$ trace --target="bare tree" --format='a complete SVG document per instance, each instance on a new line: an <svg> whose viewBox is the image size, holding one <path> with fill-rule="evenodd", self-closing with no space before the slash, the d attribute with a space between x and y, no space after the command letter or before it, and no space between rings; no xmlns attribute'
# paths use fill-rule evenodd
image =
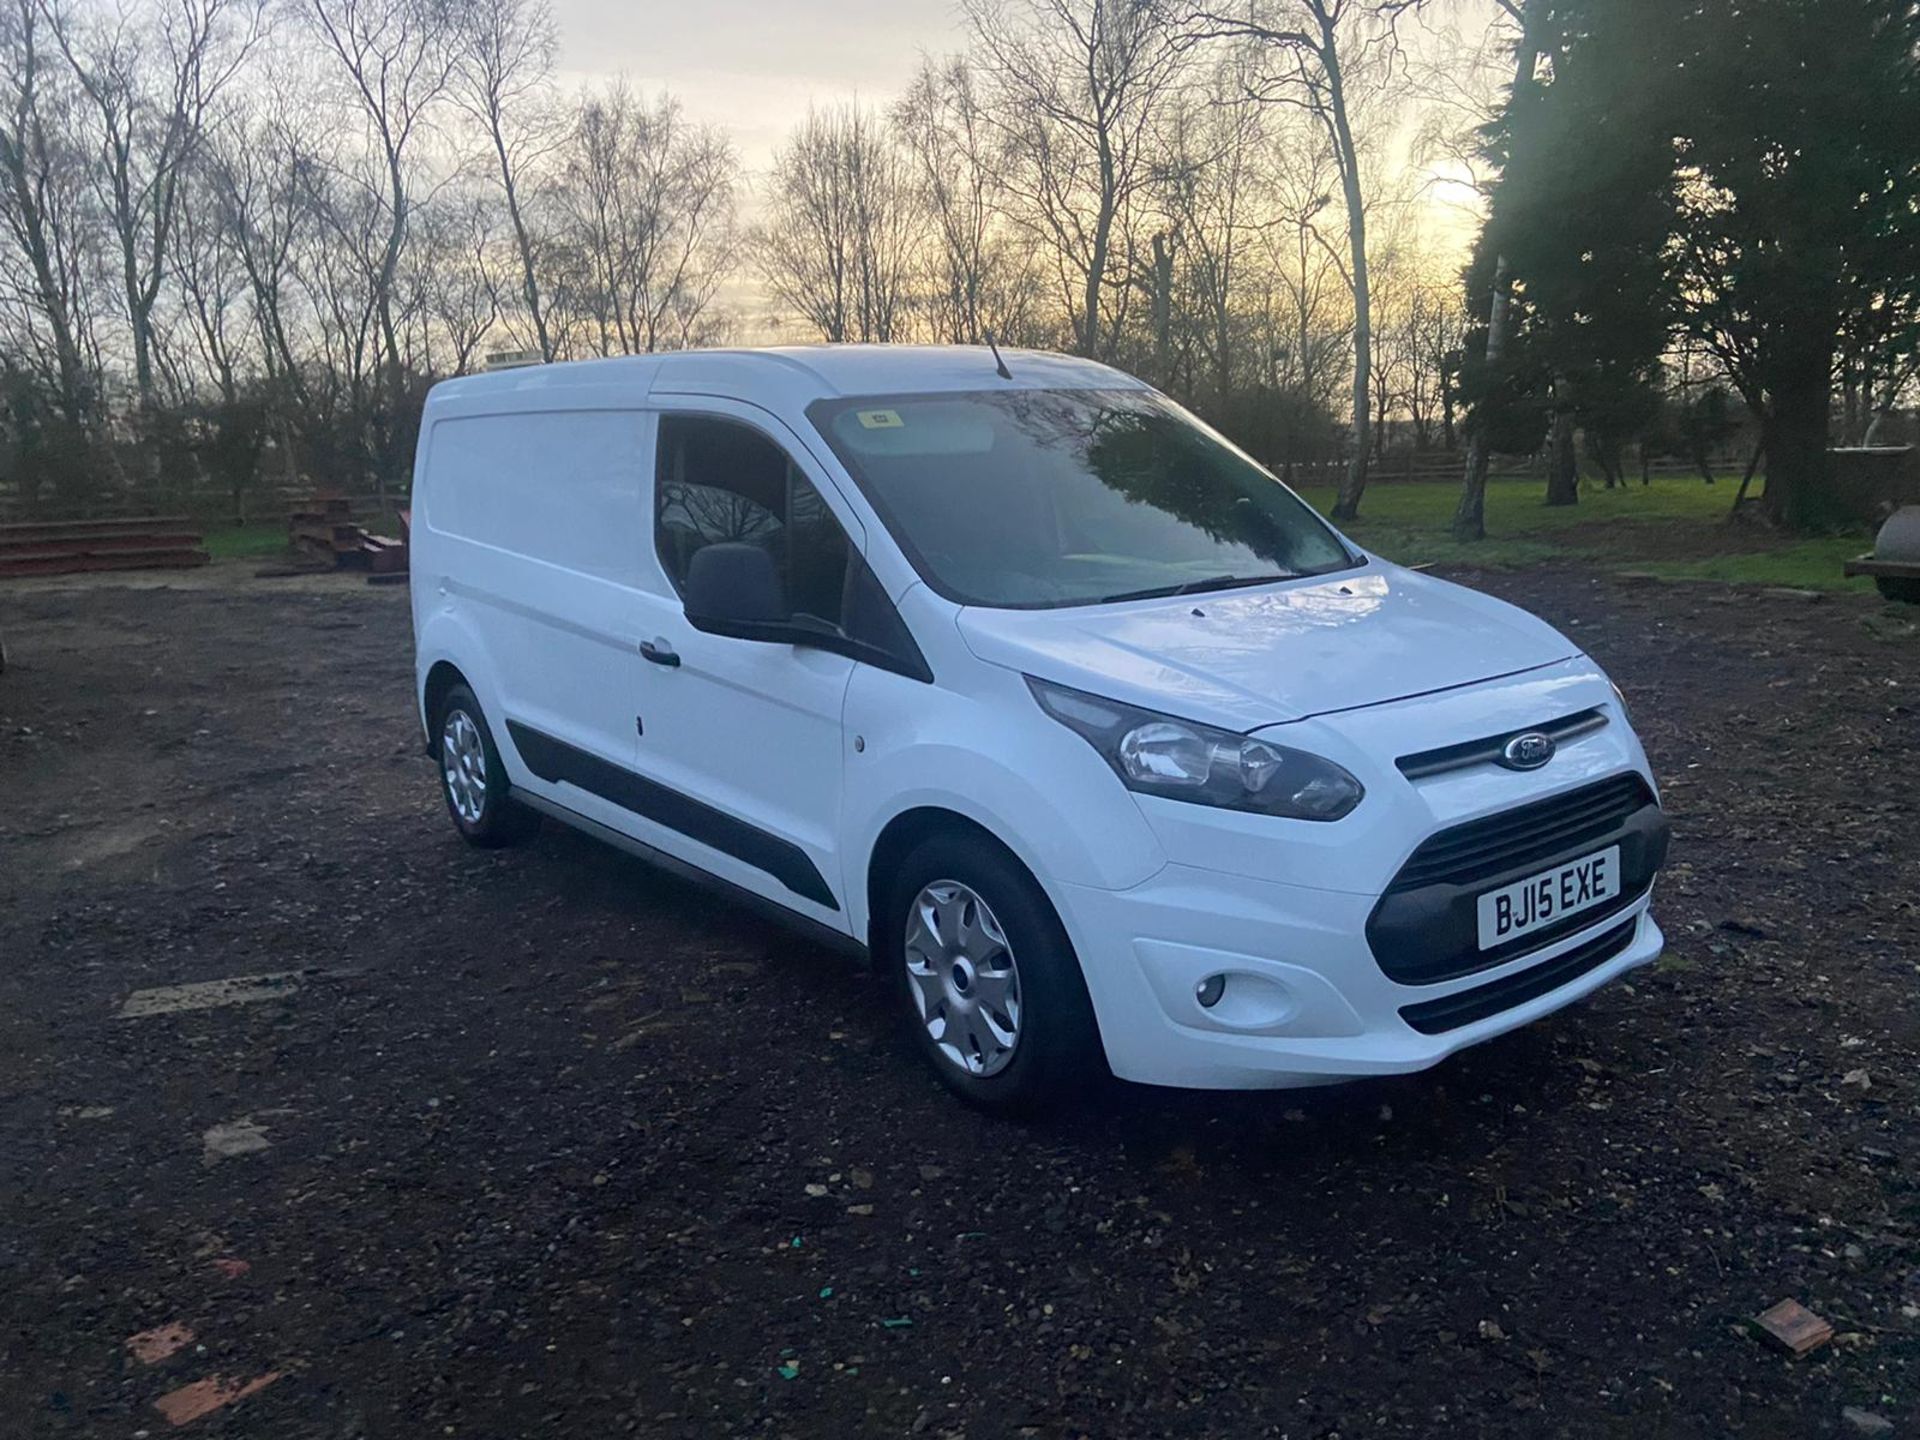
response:
<svg viewBox="0 0 1920 1440"><path fill-rule="evenodd" d="M1194 330L1215 398L1223 399L1234 391L1239 345L1244 325L1241 304L1245 273L1269 214L1264 214L1263 146L1266 140L1261 109L1249 99L1238 62L1230 59L1216 68L1208 93L1184 112L1177 136L1179 161L1168 167L1165 204L1187 259L1184 290L1196 317Z"/></svg>
<svg viewBox="0 0 1920 1440"><path fill-rule="evenodd" d="M395 285L414 203L410 157L449 86L458 54L450 28L451 11L437 0L305 0L308 19L329 54L367 126L371 160L379 178L359 181L382 218L367 278L383 354L383 389L387 424L373 446L376 485L398 479L408 462L403 436L394 426L407 404L407 371L403 355ZM366 205L354 205L355 223L331 226L342 242L355 235L372 238L364 223Z"/></svg>
<svg viewBox="0 0 1920 1440"><path fill-rule="evenodd" d="M647 352L685 342L699 330L734 256L737 161L729 143L716 130L687 121L677 101L663 93L651 106L638 99L623 81L581 98L566 148L559 192L581 273L572 286L572 305L591 332L590 347L601 354Z"/></svg>
<svg viewBox="0 0 1920 1440"><path fill-rule="evenodd" d="M290 290L294 282L296 245L301 229L311 223L306 184L319 165L304 134L309 128L287 91L273 86L258 96L263 113L236 116L218 131L202 162L222 243L242 267L249 289L260 366L273 389L283 394L293 409L277 414L283 443L290 454L294 420L310 408L307 379L296 357Z"/></svg>
<svg viewBox="0 0 1920 1440"><path fill-rule="evenodd" d="M84 224L87 194L85 157L73 141L74 98L49 71L46 25L37 0L5 0L0 15L0 184L0 220L12 245L0 295L17 325L17 337L44 357L43 368L52 378L59 408L68 425L82 430L91 422L97 385L92 361L86 288L89 265Z"/></svg>
<svg viewBox="0 0 1920 1440"><path fill-rule="evenodd" d="M418 296L417 311L425 332L420 349L429 356L427 368L432 373L467 374L483 341L501 317L503 289L492 262L501 218L499 203L486 194L466 194L435 207L421 224L409 249L407 288ZM447 346L445 356L434 355L435 340Z"/></svg>
<svg viewBox="0 0 1920 1440"><path fill-rule="evenodd" d="M1317 126L1311 135L1301 136L1284 129L1278 134L1270 183L1270 221L1264 231L1272 287L1283 302L1283 314L1271 315L1267 326L1276 335L1272 345L1284 348L1286 377L1311 406L1331 405L1337 383L1333 372L1349 341L1352 321L1346 272L1338 247L1324 231L1337 179L1329 150L1318 139ZM1270 384L1279 385L1283 379L1278 367L1270 367ZM1303 117L1298 128L1308 128Z"/></svg>
<svg viewBox="0 0 1920 1440"><path fill-rule="evenodd" d="M1418 290L1416 237L1410 234L1402 211L1395 217L1403 222L1392 228L1375 225L1369 264L1369 307L1372 324L1370 389L1374 415L1371 430L1374 464L1384 459L1390 416L1404 398L1399 387L1403 376L1408 323Z"/></svg>
<svg viewBox="0 0 1920 1440"><path fill-rule="evenodd" d="M556 144L556 129L548 112L551 69L556 40L551 14L544 0L469 0L462 15L454 96L483 135L504 201L519 268L520 293L540 356L549 361L557 357L540 285L541 258L532 225L526 191L527 175Z"/></svg>
<svg viewBox="0 0 1920 1440"><path fill-rule="evenodd" d="M1200 10L1189 20L1193 38L1256 42L1271 60L1258 92L1271 101L1303 105L1323 129L1332 151L1342 191L1348 232L1347 276L1353 300L1352 456L1332 513L1339 520L1355 519L1368 478L1373 424L1371 393L1373 372L1371 294L1367 240L1367 201L1362 148L1356 136L1354 95L1350 83L1354 62L1365 63L1383 50L1390 57L1391 22L1398 15L1417 6L1422 0L1249 0L1242 10Z"/></svg>
<svg viewBox="0 0 1920 1440"><path fill-rule="evenodd" d="M93 178L118 251L119 279L130 335L136 388L144 409L155 405L154 315L169 267L187 169L197 160L214 107L262 33L265 11L263 0L183 0L154 11L90 12L85 20L69 5L40 0L49 28L93 111Z"/></svg>
<svg viewBox="0 0 1920 1440"><path fill-rule="evenodd" d="M1456 284L1428 275L1419 282L1406 317L1403 334L1404 406L1414 427L1416 448L1423 450L1433 447L1435 421L1442 424L1442 444L1451 449L1453 389L1465 333L1466 316Z"/></svg>
<svg viewBox="0 0 1920 1440"><path fill-rule="evenodd" d="M239 395L250 309L251 285L238 249L230 243L221 221L221 204L212 165L202 163L190 169L179 213L179 231L174 248L174 272L199 372L211 379L222 402L232 404Z"/></svg>
<svg viewBox="0 0 1920 1440"><path fill-rule="evenodd" d="M1392 208L1386 227L1376 227L1374 281L1375 321L1375 405L1377 440L1382 437L1390 416L1403 416L1412 424L1414 449L1425 450L1433 443L1435 424L1449 398L1450 372L1463 338L1465 316L1457 283L1434 264L1438 249L1422 226L1426 211L1410 200Z"/></svg>
<svg viewBox="0 0 1920 1440"><path fill-rule="evenodd" d="M312 318L309 354L296 356L296 365L320 382L307 390L309 442L325 472L347 475L349 465L363 469L371 460L377 469L383 447L378 410L384 385L404 386L404 372L397 358L391 381L385 376L385 355L399 356L400 312L391 275L382 283L380 268L389 221L378 194L327 167L312 166L299 174L302 225L296 230L292 269Z"/></svg>
<svg viewBox="0 0 1920 1440"><path fill-rule="evenodd" d="M890 342L906 338L911 282L922 223L914 188L901 155L878 117L854 108L812 112L776 156L770 180L766 219L755 239L756 261L769 288L829 342Z"/></svg>
<svg viewBox="0 0 1920 1440"><path fill-rule="evenodd" d="M1058 274L1077 350L1087 356L1106 355L1119 332L1129 282L1125 233L1129 208L1159 177L1165 100L1179 78L1179 52L1172 33L1156 9L1140 0L962 0L982 66L996 93L989 112L1002 132L1008 157L1007 182L1019 202L1015 212L1041 239Z"/></svg>
<svg viewBox="0 0 1920 1440"><path fill-rule="evenodd" d="M723 132L616 81L561 104L553 93L551 0L296 0L285 43L257 43L265 0L0 0L0 368L30 424L56 412L74 425L93 485L122 484L148 452L169 456L168 480L221 476L237 506L264 432L289 473L349 489L401 480L426 388L503 339L554 359L710 342L728 328L725 283L744 257L773 305L828 340L1013 339L1115 359L1154 377L1282 465L1335 455L1348 432L1337 416L1363 387L1368 406L1352 429L1362 466L1399 417L1422 444L1446 408L1459 318L1411 235L1399 249L1380 229L1387 78L1400 79L1389 21L1414 0L967 0L968 54L926 63L887 114L845 109L814 114L792 134L760 194L754 234L738 231L739 164ZM1861 413L1898 393L1904 374L1861 359ZM121 376L148 428L117 423ZM170 450L122 444L127 436L165 438Z"/></svg>
<svg viewBox="0 0 1920 1440"><path fill-rule="evenodd" d="M989 334L1023 343L1039 338L1031 237L1014 234L1004 214L1007 198L1001 174L1004 161L1001 139L988 117L973 68L963 57L953 57L939 63L926 59L892 115L901 143L910 157L922 206L932 230L925 301L928 330L935 341L976 344Z"/></svg>

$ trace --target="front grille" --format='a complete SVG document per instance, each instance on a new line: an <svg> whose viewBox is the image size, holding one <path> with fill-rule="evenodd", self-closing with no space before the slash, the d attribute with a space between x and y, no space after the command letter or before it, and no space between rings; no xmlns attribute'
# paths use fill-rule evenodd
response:
<svg viewBox="0 0 1920 1440"><path fill-rule="evenodd" d="M1435 1035L1462 1028L1532 1001L1575 981L1623 953L1630 946L1639 922L1636 918L1572 949L1558 957L1495 982L1434 1000L1403 1007L1399 1012L1408 1025L1422 1034Z"/></svg>
<svg viewBox="0 0 1920 1440"><path fill-rule="evenodd" d="M1643 778L1630 774L1444 831L1422 844L1395 878L1391 890L1411 890L1437 883L1470 884L1484 877L1556 855L1605 837L1654 799Z"/></svg>
<svg viewBox="0 0 1920 1440"><path fill-rule="evenodd" d="M1609 723L1606 711L1592 708L1535 726L1403 756L1396 760L1396 766L1408 779L1421 779L1483 764L1504 764L1504 750L1509 742L1530 730L1547 736L1559 746L1603 728Z"/></svg>
<svg viewBox="0 0 1920 1440"><path fill-rule="evenodd" d="M1649 786L1639 775L1628 773L1438 833L1420 846L1389 885L1370 917L1365 932L1376 961L1389 978L1403 985L1434 985L1504 964L1621 913L1643 900L1666 858L1670 828ZM1481 895L1614 845L1621 851L1621 893L1606 904L1576 913L1489 950L1479 949L1477 902Z"/></svg>

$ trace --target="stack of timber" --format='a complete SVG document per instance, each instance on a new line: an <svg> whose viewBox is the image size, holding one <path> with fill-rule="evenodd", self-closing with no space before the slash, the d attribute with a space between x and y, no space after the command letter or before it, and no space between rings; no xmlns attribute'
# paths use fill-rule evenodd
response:
<svg viewBox="0 0 1920 1440"><path fill-rule="evenodd" d="M184 517L144 517L127 519L28 522L0 525L0 577L68 574L101 571L191 568L207 564L210 558L198 529Z"/></svg>
<svg viewBox="0 0 1920 1440"><path fill-rule="evenodd" d="M311 569L362 569L375 576L404 575L408 568L408 548L405 538L372 534L354 520L352 500L336 496L319 496L289 515L289 544L296 565Z"/></svg>

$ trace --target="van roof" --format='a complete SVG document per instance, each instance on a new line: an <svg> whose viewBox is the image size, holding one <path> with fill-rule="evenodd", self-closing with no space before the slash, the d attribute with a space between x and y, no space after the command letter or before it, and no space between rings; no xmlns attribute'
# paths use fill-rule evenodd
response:
<svg viewBox="0 0 1920 1440"><path fill-rule="evenodd" d="M796 408L829 397L1018 389L1145 388L1141 381L1100 363L1049 352L1002 349L1012 380L999 379L991 352L985 346L825 345L779 348L693 350L540 365L458 377L435 386L432 398L447 399L588 387L631 387L641 394L706 394L766 403L770 398Z"/></svg>

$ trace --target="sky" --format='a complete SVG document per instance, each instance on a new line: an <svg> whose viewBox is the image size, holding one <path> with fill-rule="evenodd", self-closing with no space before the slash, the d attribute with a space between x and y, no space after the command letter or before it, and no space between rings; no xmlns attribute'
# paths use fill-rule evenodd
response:
<svg viewBox="0 0 1920 1440"><path fill-rule="evenodd" d="M560 35L558 70L565 85L623 74L648 94L667 88L682 101L689 118L726 127L748 171L764 171L776 147L812 104L828 105L851 99L885 105L903 90L922 52L942 54L962 48L959 8L948 0L664 0L551 0Z"/></svg>
<svg viewBox="0 0 1920 1440"><path fill-rule="evenodd" d="M959 0L548 0L560 35L555 78L567 90L623 75L644 94L673 93L690 119L724 128L747 174L744 213L754 212L756 182L769 170L775 152L811 106L829 106L850 101L885 107L905 89L923 53L939 56L964 50L967 38ZM1465 250L1475 225L1471 193L1457 186L1437 185L1426 190L1425 239L1451 266ZM744 271L722 292L742 328L742 341L768 343L783 337L768 328L757 283ZM1406 165L1408 135L1396 142L1395 164ZM1460 13L1486 8L1487 0L1462 0Z"/></svg>
<svg viewBox="0 0 1920 1440"><path fill-rule="evenodd" d="M750 177L768 170L775 151L812 105L827 106L852 100L883 107L901 94L923 53L938 56L963 50L967 39L958 0L550 0L560 39L556 78L569 89L623 75L647 95L667 90L680 100L689 119L723 126ZM1445 243L1461 245L1475 224L1472 196L1445 185L1433 194L1435 228ZM1469 17L1489 9L1484 0L1467 0L1454 12Z"/></svg>

